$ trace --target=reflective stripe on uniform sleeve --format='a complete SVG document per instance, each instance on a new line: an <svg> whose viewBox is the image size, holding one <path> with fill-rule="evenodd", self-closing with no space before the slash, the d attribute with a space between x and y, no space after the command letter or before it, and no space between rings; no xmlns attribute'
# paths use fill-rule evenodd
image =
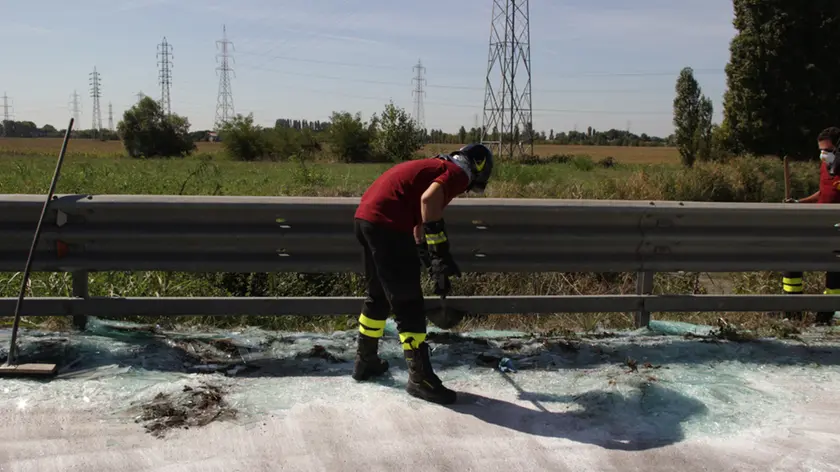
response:
<svg viewBox="0 0 840 472"><path fill-rule="evenodd" d="M441 232L436 234L426 234L425 237L427 244L432 245L437 244L441 244L447 241L447 238L445 232Z"/></svg>

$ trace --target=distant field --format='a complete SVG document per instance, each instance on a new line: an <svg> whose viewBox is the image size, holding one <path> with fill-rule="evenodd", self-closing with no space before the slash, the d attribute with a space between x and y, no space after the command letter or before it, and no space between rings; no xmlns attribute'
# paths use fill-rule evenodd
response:
<svg viewBox="0 0 840 472"><path fill-rule="evenodd" d="M596 161L606 157L612 157L619 162L627 164L663 164L676 163L680 160L676 148L664 147L631 147L605 146L537 145L534 150L537 155L545 157L553 155L588 155ZM20 156L57 154L60 149L62 140L58 138L0 138L0 155L15 155ZM110 157L125 156L125 151L120 141L102 141L86 139L71 139L68 148L68 156ZM198 142L198 153L214 154L224 152L222 145L218 143ZM423 153L430 154L456 149L461 145L453 144L429 144L424 148Z"/></svg>
<svg viewBox="0 0 840 472"><path fill-rule="evenodd" d="M607 157L611 157L623 164L679 164L679 154L677 149L672 147L640 147L606 146L560 145L534 145L534 151L536 155L543 157L555 155L587 155L596 161ZM441 144L430 144L425 147L426 152L435 153L455 149L461 145Z"/></svg>
<svg viewBox="0 0 840 472"><path fill-rule="evenodd" d="M62 138L0 138L0 156L7 155L44 155L53 154L57 156L62 144ZM111 157L126 156L125 150L121 141L103 141L87 139L71 139L68 145L67 156ZM215 153L223 151L222 146L218 143L198 142L198 152L205 153Z"/></svg>

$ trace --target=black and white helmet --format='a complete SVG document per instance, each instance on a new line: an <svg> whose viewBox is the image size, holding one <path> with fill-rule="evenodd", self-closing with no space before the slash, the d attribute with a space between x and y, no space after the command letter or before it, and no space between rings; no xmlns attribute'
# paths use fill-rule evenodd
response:
<svg viewBox="0 0 840 472"><path fill-rule="evenodd" d="M493 166L494 162L492 153L489 148L479 143L469 144L450 154L439 156L455 163L461 167L469 174L470 180L468 191L483 192L492 174Z"/></svg>

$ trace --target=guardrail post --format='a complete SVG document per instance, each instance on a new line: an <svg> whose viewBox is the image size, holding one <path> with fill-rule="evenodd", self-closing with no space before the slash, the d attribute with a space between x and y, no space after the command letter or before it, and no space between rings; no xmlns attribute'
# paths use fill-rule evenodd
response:
<svg viewBox="0 0 840 472"><path fill-rule="evenodd" d="M72 273L72 297L88 299L89 295L88 291L89 289L89 280L87 271L76 271ZM73 314L73 326L82 331L86 328L87 320L87 316L83 314Z"/></svg>
<svg viewBox="0 0 840 472"><path fill-rule="evenodd" d="M636 282L636 295L649 295L652 293L653 287L654 272L650 271L642 271L637 273ZM642 310L635 313L634 320L635 326L637 329L643 327L648 327L650 320L650 312L646 310Z"/></svg>

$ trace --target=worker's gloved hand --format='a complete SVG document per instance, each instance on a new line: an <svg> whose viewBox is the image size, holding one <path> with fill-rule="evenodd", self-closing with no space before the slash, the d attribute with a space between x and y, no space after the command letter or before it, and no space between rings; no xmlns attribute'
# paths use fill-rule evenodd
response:
<svg viewBox="0 0 840 472"><path fill-rule="evenodd" d="M416 243L416 249L420 260L422 265L425 270L430 270L432 262L430 253L428 247L427 242Z"/></svg>
<svg viewBox="0 0 840 472"><path fill-rule="evenodd" d="M798 203L800 202L796 199L792 198L788 198L783 201L785 203Z"/></svg>
<svg viewBox="0 0 840 472"><path fill-rule="evenodd" d="M461 275L460 269L454 260L449 250L450 246L446 230L444 221L442 220L424 223L424 230L429 251L431 262L429 270L431 277L435 283L435 293L440 296L447 296L451 288L449 277Z"/></svg>
<svg viewBox="0 0 840 472"><path fill-rule="evenodd" d="M461 273L450 252L450 246L444 222L442 219L436 221L424 223L424 227L425 237L432 263L431 271L433 277L438 275L455 276L460 276Z"/></svg>

